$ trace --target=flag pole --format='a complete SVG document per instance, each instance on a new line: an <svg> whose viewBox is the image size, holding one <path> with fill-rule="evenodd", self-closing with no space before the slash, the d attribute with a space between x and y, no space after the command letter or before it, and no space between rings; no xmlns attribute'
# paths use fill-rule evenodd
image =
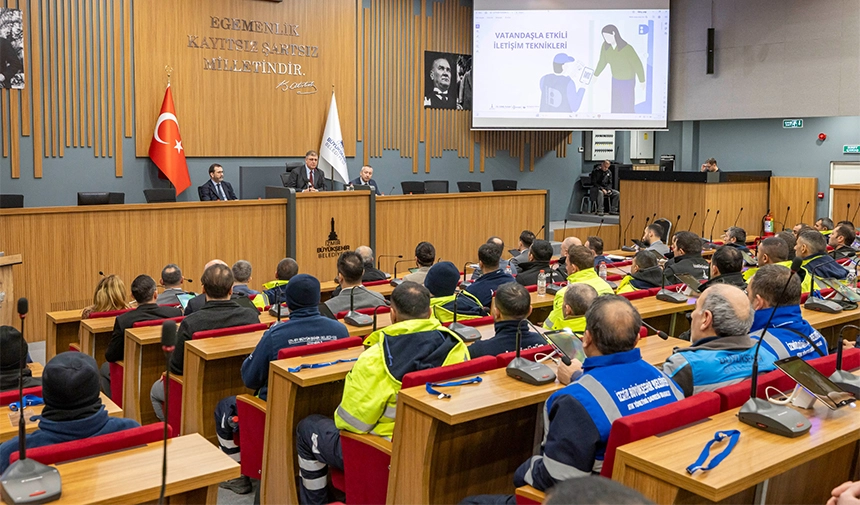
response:
<svg viewBox="0 0 860 505"><path fill-rule="evenodd" d="M332 185L331 190L334 191L334 166L330 163L329 162L330 166ZM332 82L332 94L334 97L335 90L335 86ZM331 100L330 102L330 109L331 107ZM346 184L347 181L346 180L344 184Z"/></svg>
<svg viewBox="0 0 860 505"><path fill-rule="evenodd" d="M168 64L169 65L165 65L164 69L166 73L167 77L167 86L169 87L171 83L170 81L172 72L173 72L173 68Z"/></svg>

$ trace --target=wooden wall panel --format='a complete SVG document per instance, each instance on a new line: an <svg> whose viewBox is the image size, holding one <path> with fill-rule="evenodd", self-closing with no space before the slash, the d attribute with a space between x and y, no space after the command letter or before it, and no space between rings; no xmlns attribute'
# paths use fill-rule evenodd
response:
<svg viewBox="0 0 860 505"><path fill-rule="evenodd" d="M842 220L850 220L857 223L858 209L860 209L860 185L831 185L832 193L832 218L835 223ZM811 218L805 220L806 223L813 224L814 220ZM850 211L850 215L846 216ZM850 203L850 210L848 206ZM789 221L795 224L793 221Z"/></svg>
<svg viewBox="0 0 860 505"><path fill-rule="evenodd" d="M489 236L498 235L505 241L505 249L515 248L522 229L531 229L545 221L546 191L519 191L514 193L494 193L490 192L462 194L458 193L421 195L385 196L377 199L376 227L377 251L383 254L400 254L407 258L414 257L414 246L422 241L429 241L435 246L437 259L450 261L461 268L466 261L477 261L477 249ZM394 259L382 260L382 269L390 272L393 268ZM510 255L505 251L504 259Z"/></svg>
<svg viewBox="0 0 860 505"><path fill-rule="evenodd" d="M30 301L30 320L34 322L27 333L28 341L43 340L45 313L52 310L80 308L91 303L93 291L99 279L99 271L120 275L128 290L135 276L145 273L158 280L162 268L169 263L178 263L186 277L194 281L185 288L199 293L203 264L216 257L230 264L239 259L247 259L254 267L253 285L257 287L271 278L278 262L286 253L286 200L255 201L148 204L94 207L55 207L0 211L0 242L5 250L23 254L23 265L15 266L16 296L28 297Z"/></svg>
<svg viewBox="0 0 860 505"><path fill-rule="evenodd" d="M770 198L770 207L775 223L775 230L790 229L799 222L800 217L807 202L810 202L803 219L810 224L814 223L816 202L817 184L817 178L791 177L772 177L769 194ZM860 203L860 199L852 203L852 207Z"/></svg>
<svg viewBox="0 0 860 505"><path fill-rule="evenodd" d="M319 257L318 249L330 245L335 248L339 246L353 250L361 245L370 245L370 231L369 192L356 192L352 193L334 192L312 194L308 193L296 195L296 250L293 256L296 260L302 273L307 273L315 276L322 281L335 279L337 272L336 263L340 252L326 252L324 257ZM332 219L339 244L327 244L331 234Z"/></svg>
<svg viewBox="0 0 860 505"><path fill-rule="evenodd" d="M133 2L135 87L136 129L136 155L146 157L150 141L148 132L152 132L164 94L166 65L173 67L172 90L183 138L187 142L186 156L303 156L308 149L318 149L334 84L346 153L351 157L355 154L356 76L351 70L355 68L356 4L355 0L295 0L281 3L237 0L150 0ZM298 26L299 37L213 28L210 16L250 21L289 23ZM257 52L222 49L189 48L189 36L238 39L257 41ZM270 45L297 45L318 46L318 58L293 55L264 54L263 43ZM205 70L204 60L221 57L228 60L229 69L237 59L238 68L258 68L259 72ZM291 83L314 81L317 92L300 96L295 89L285 92L277 87L282 80ZM300 64L299 76L271 73L269 65Z"/></svg>
<svg viewBox="0 0 860 505"><path fill-rule="evenodd" d="M621 245L619 239L622 230L620 225L608 225L604 224L602 227L596 226L592 226L572 228L562 228L553 230L552 240L560 242L567 237L578 237L584 244L589 236L599 236L604 242L604 251L619 249Z"/></svg>

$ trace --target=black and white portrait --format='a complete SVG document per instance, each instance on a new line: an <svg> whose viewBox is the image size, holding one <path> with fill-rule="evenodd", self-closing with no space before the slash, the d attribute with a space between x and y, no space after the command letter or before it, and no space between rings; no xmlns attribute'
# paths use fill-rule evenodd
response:
<svg viewBox="0 0 860 505"><path fill-rule="evenodd" d="M24 89L23 53L23 36L22 11L18 9L12 9L0 8L0 88Z"/></svg>
<svg viewBox="0 0 860 505"><path fill-rule="evenodd" d="M424 108L432 108L470 110L472 102L472 56L452 53L446 53L425 51L425 83Z"/></svg>

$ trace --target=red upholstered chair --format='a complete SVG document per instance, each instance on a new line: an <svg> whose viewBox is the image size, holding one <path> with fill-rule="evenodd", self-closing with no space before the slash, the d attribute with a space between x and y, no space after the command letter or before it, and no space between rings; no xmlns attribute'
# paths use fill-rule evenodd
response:
<svg viewBox="0 0 860 505"><path fill-rule="evenodd" d="M464 320L458 320L458 323L462 324L466 326L475 327L491 324L495 323L492 315L488 315L474 319ZM450 322L442 323L443 326L448 327L453 321Z"/></svg>
<svg viewBox="0 0 860 505"><path fill-rule="evenodd" d="M749 379L739 383L714 390L720 397L721 403L721 412L737 408L741 406L749 399L751 383ZM760 398L765 398L765 390L769 387L773 387L782 391L790 392L795 386L795 381L779 370L775 370L758 376L756 396Z"/></svg>
<svg viewBox="0 0 860 505"><path fill-rule="evenodd" d="M619 418L613 422L607 443L601 475L607 478L612 478L615 453L617 448L626 444L681 427L719 413L720 409L720 397L714 392L702 392L674 403L636 414Z"/></svg>
<svg viewBox="0 0 860 505"><path fill-rule="evenodd" d="M161 422L94 437L34 448L27 450L27 457L47 465L56 464L72 460L85 458L156 442L162 440L164 427ZM10 463L18 460L19 453L16 451L10 455ZM172 436L170 426L167 433Z"/></svg>
<svg viewBox="0 0 860 505"><path fill-rule="evenodd" d="M605 280L609 281L614 282L622 280L624 276L621 274L609 274L611 275L607 275L607 279Z"/></svg>
<svg viewBox="0 0 860 505"><path fill-rule="evenodd" d="M554 350L551 345L547 345L524 350L521 351L521 357L531 360L534 360L534 356L541 353L546 354L550 353ZM516 356L516 351L500 354L496 356L498 367L506 367Z"/></svg>
<svg viewBox="0 0 860 505"><path fill-rule="evenodd" d="M613 267L622 267L632 265L632 260L623 260L625 261L614 262L609 264L608 266Z"/></svg>
<svg viewBox="0 0 860 505"><path fill-rule="evenodd" d="M375 308L363 308L361 309L357 309L356 312L363 314L369 315L373 315ZM386 313L390 312L390 307L386 306L380 306L376 312L378 314ZM343 319L349 311L341 311L334 315L336 319Z"/></svg>
<svg viewBox="0 0 860 505"><path fill-rule="evenodd" d="M386 502L392 443L375 435L351 433L341 430L341 440L344 465L343 480L343 488L339 487L340 472L330 471L333 486L346 492L346 503L367 504L382 504ZM476 374L497 368L496 359L490 355L457 364L409 373L403 376L402 389L423 385L428 382L444 381Z"/></svg>
<svg viewBox="0 0 860 505"><path fill-rule="evenodd" d="M372 281L367 282L363 282L362 285L366 287L381 285L384 285L390 283L390 280L386 279L382 280Z"/></svg>
<svg viewBox="0 0 860 505"><path fill-rule="evenodd" d="M124 364L123 360L118 362L109 362L111 400L122 409L123 403L123 392L124 370Z"/></svg>
<svg viewBox="0 0 860 505"><path fill-rule="evenodd" d="M181 322L185 316L177 316L172 318L158 319L143 321L134 322L132 328L149 327L154 326L158 326L162 325L166 321L173 321L177 323Z"/></svg>
<svg viewBox="0 0 860 505"><path fill-rule="evenodd" d="M6 406L14 402L19 401L19 391L16 387L15 389L2 392L0 392L0 406ZM40 397L42 396L42 386L37 386L33 387L23 389L23 395L34 395Z"/></svg>
<svg viewBox="0 0 860 505"><path fill-rule="evenodd" d="M272 323L260 323L215 329L196 332L192 335L192 340L196 340L226 336L259 331L268 329Z"/></svg>
<svg viewBox="0 0 860 505"><path fill-rule="evenodd" d="M135 309L129 308L126 309L123 309L111 311L95 312L90 313L88 319L92 319L108 317L114 317L125 313Z"/></svg>
<svg viewBox="0 0 860 505"><path fill-rule="evenodd" d="M237 396L237 416L240 420L241 444L238 439L233 439L240 448L242 474L254 479L260 479L261 475L266 415L266 402L254 396L245 394ZM360 346L364 340L360 337L351 337L315 344L281 349L278 354L278 359L283 359L325 353L347 348Z"/></svg>
<svg viewBox="0 0 860 505"><path fill-rule="evenodd" d="M640 290L619 294L623 297L629 300L633 300L654 296L650 294L649 290L643 289Z"/></svg>
<svg viewBox="0 0 860 505"><path fill-rule="evenodd" d="M808 363L824 375L828 377L834 373L836 368L836 352L823 357L819 357L808 361ZM853 348L851 349L844 349L842 367L843 370L854 370L860 367L860 348Z"/></svg>

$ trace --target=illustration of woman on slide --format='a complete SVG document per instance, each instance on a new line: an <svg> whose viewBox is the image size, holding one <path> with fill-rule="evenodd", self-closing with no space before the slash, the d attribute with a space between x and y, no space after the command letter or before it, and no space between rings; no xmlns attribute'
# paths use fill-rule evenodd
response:
<svg viewBox="0 0 860 505"><path fill-rule="evenodd" d="M611 113L634 113L635 97L635 83L634 78L638 78L640 83L645 83L645 75L642 63L637 53L621 36L616 26L609 24L602 29L602 35L604 42L601 46L599 60L594 75L599 76L607 65L611 66L612 78L612 92Z"/></svg>

